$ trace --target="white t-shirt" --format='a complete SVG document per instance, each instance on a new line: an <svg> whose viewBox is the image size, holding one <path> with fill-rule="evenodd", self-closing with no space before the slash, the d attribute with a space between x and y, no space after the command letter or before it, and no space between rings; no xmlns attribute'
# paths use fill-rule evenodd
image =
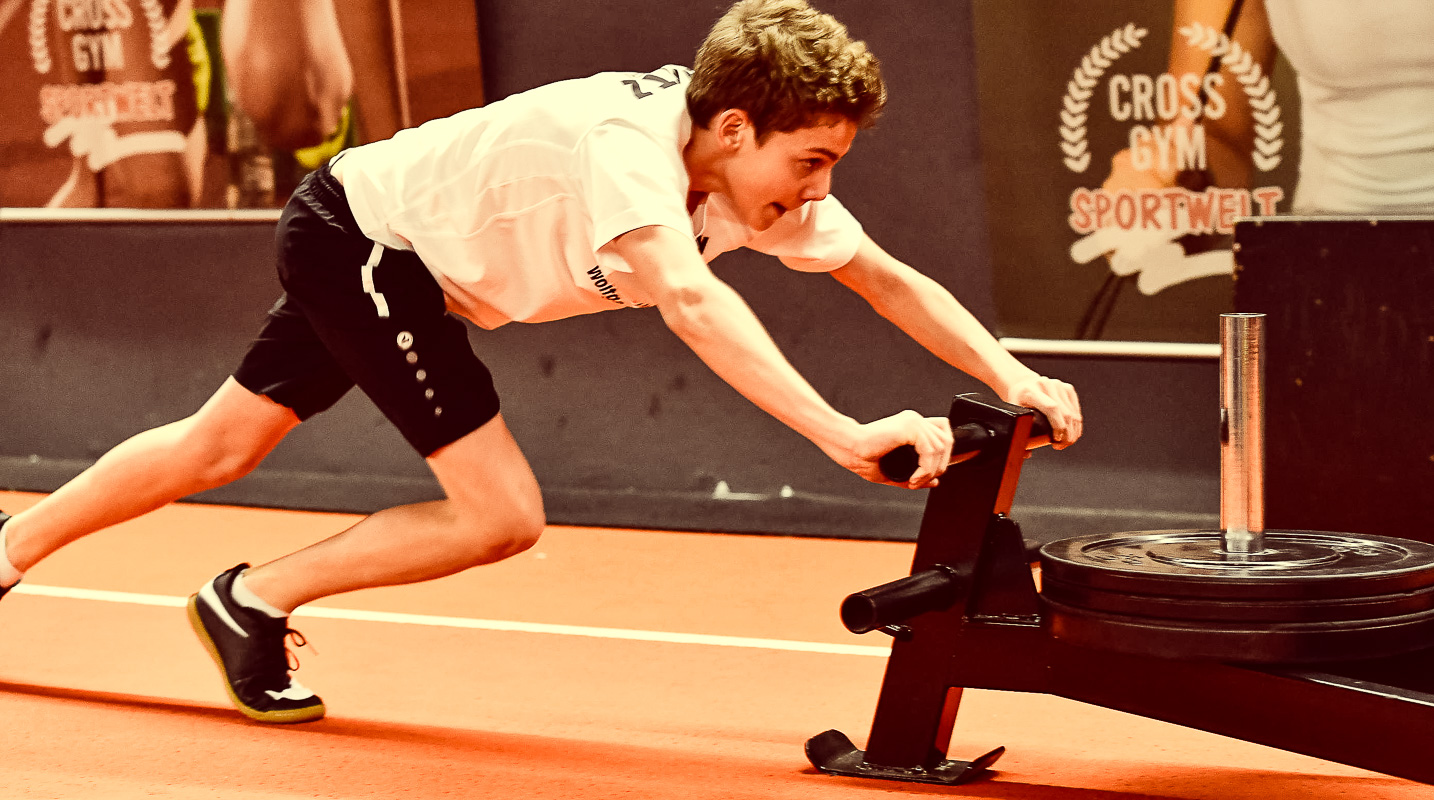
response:
<svg viewBox="0 0 1434 800"><path fill-rule="evenodd" d="M787 213L765 232L753 231L738 220L727 197L713 193L690 216L687 209L689 181L681 156L693 128L684 101L691 70L671 64L651 73L608 73L547 85L402 132L390 139L350 149L343 156L343 183L353 214L365 235L389 248L415 250L447 294L450 308L489 330L512 321L541 322L616 308L649 306L651 299L619 291L607 276L632 269L603 246L621 234L643 226L662 225L693 237L705 261L742 246L779 257L790 269L827 272L851 261L860 240L861 226L832 195Z"/></svg>
<svg viewBox="0 0 1434 800"><path fill-rule="evenodd" d="M1273 37L1298 74L1302 113L1302 152L1299 182L1294 203L1295 211L1361 213L1428 213L1434 210L1434 1L1417 0L1265 0Z"/></svg>

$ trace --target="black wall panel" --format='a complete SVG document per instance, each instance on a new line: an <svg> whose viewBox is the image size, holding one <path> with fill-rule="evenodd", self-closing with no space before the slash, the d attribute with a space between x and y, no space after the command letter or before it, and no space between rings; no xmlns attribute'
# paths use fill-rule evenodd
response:
<svg viewBox="0 0 1434 800"><path fill-rule="evenodd" d="M1266 313L1266 525L1277 528L1329 530L1394 536L1434 542L1434 519L1428 494L1434 489L1434 427L1430 423L1430 394L1434 387L1434 219L1287 219L1238 225L1239 261L1236 300L1238 310Z"/></svg>

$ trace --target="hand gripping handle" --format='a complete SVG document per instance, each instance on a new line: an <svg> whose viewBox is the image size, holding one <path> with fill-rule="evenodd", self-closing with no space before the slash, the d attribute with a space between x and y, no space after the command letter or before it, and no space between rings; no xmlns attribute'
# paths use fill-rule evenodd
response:
<svg viewBox="0 0 1434 800"><path fill-rule="evenodd" d="M992 431L980 423L971 422L953 427L953 444L950 464L955 464L971 459L980 453L982 449L993 437ZM881 472L887 479L897 483L906 483L916 470L919 460L914 446L908 444L896 448L882 456L878 462ZM1034 411L1031 435L1027 443L1028 450L1051 444L1052 429L1048 419L1039 411Z"/></svg>

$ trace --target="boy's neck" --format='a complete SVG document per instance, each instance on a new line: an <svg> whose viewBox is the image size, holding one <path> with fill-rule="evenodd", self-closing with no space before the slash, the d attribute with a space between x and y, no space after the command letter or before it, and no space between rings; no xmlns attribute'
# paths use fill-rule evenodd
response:
<svg viewBox="0 0 1434 800"><path fill-rule="evenodd" d="M723 160L723 153L714 131L694 125L689 140L683 150L682 157L689 180L688 203L689 213L693 212L709 193L721 190L721 164Z"/></svg>

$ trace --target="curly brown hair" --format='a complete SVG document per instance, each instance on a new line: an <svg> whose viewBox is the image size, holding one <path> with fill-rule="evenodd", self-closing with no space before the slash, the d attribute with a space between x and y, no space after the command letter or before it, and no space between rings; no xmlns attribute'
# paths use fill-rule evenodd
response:
<svg viewBox="0 0 1434 800"><path fill-rule="evenodd" d="M715 24L698 51L686 100L694 124L706 128L718 112L733 108L747 111L760 138L772 132L789 132L818 123L834 114L852 120L861 128L873 126L886 102L886 93L879 62L862 41L851 39L845 26L830 15L813 10L805 0L740 0Z"/></svg>

